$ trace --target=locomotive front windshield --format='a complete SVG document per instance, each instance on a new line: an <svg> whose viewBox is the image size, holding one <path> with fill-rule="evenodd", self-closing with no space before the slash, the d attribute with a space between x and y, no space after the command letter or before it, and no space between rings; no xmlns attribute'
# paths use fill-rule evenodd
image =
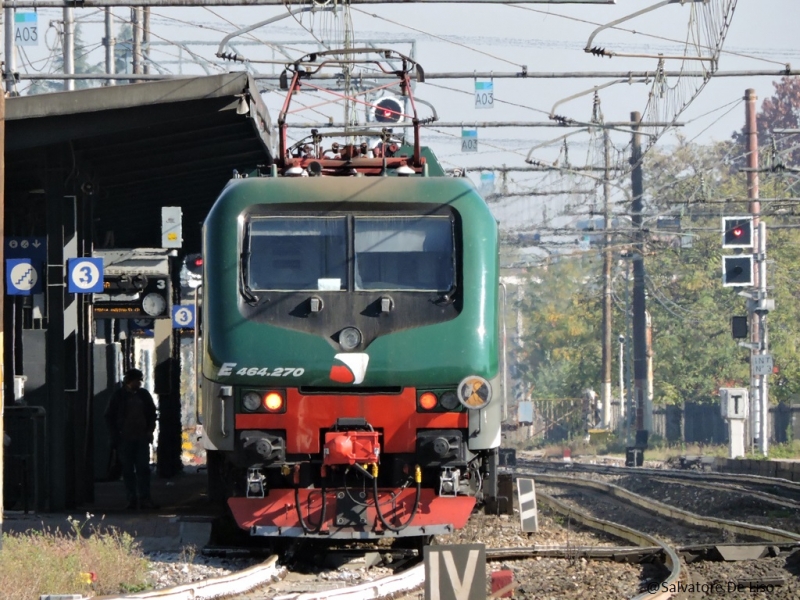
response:
<svg viewBox="0 0 800 600"><path fill-rule="evenodd" d="M254 290L345 290L347 279L347 223L345 218L310 218L280 217L253 219L249 229L249 244L248 279L249 287Z"/></svg>
<svg viewBox="0 0 800 600"><path fill-rule="evenodd" d="M454 282L454 250L452 226L449 217L390 217L374 218L356 217L354 221L355 277L356 290L402 290L439 291L452 289Z"/></svg>
<svg viewBox="0 0 800 600"><path fill-rule="evenodd" d="M447 291L453 288L455 281L455 257L453 225L449 216L397 216L301 217L255 217L249 224L247 235L249 247L246 275L249 289L299 291L319 290L334 291L350 289L363 290Z"/></svg>

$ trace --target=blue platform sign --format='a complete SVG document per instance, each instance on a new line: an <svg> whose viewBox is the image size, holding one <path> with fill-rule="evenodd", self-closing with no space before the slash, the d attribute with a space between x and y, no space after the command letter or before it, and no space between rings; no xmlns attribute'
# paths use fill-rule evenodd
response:
<svg viewBox="0 0 800 600"><path fill-rule="evenodd" d="M68 292L73 293L99 293L103 292L103 258L84 258L72 258L68 259Z"/></svg>
<svg viewBox="0 0 800 600"><path fill-rule="evenodd" d="M18 259L6 259L6 290L8 295L31 295L42 291L41 275L31 259L29 258L20 258Z"/></svg>
<svg viewBox="0 0 800 600"><path fill-rule="evenodd" d="M35 237L5 236L5 258L30 258L43 263L46 261L47 253L46 236Z"/></svg>
<svg viewBox="0 0 800 600"><path fill-rule="evenodd" d="M30 259L30 263L35 271L38 279L36 283L30 292L24 292L25 296L30 293L37 294L43 292L45 273L45 268L47 257L46 236L36 237L6 236L4 239L4 258L9 259ZM21 292L8 292L11 294L21 294ZM7 284L7 289L11 291L11 286Z"/></svg>
<svg viewBox="0 0 800 600"><path fill-rule="evenodd" d="M182 328L193 329L195 326L195 313L194 306L186 305L182 305L178 306L173 306L172 311L172 325L173 329L178 329Z"/></svg>

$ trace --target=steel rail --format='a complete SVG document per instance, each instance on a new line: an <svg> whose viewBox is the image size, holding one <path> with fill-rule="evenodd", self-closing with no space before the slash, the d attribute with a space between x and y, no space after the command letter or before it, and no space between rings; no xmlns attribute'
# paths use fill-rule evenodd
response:
<svg viewBox="0 0 800 600"><path fill-rule="evenodd" d="M383 598L395 598L419 588L425 583L425 571L424 564L419 564L398 574L350 587L315 592L303 593L282 598L298 600L377 600Z"/></svg>
<svg viewBox="0 0 800 600"><path fill-rule="evenodd" d="M682 522L691 526L715 529L775 542L800 542L800 534L765 526L748 524L742 522L703 516L656 501L634 493L613 484L580 478L537 473L528 473L536 480L546 483L591 488L605 493L611 496L628 502L653 513Z"/></svg>
<svg viewBox="0 0 800 600"><path fill-rule="evenodd" d="M677 583L682 576L689 577L687 572L684 576L681 567L681 562L676 550L660 540L643 532L609 521L597 518L578 510L552 497L537 490L535 495L539 501L558 513L578 521L587 527L604 532L629 541L643 547L657 546L663 551L665 564L669 570L669 575L662 585L670 586ZM634 600L662 600L673 597L669 591L653 594L649 592L645 592L634 597Z"/></svg>
<svg viewBox="0 0 800 600"><path fill-rule="evenodd" d="M800 509L800 502L786 498L782 498L770 493L753 490L749 490L735 483L722 482L712 483L702 481L680 480L676 481L675 478L665 476L663 477L652 477L653 480L665 483L675 484L685 486L690 486L717 491L721 490L725 491L734 492L740 495L744 495L773 504L795 509Z"/></svg>
<svg viewBox="0 0 800 600"><path fill-rule="evenodd" d="M286 576L286 569L277 566L278 556L272 555L265 562L232 574L216 578L179 585L174 587L129 594L96 597L96 600L199 600L203 600L228 596L247 592L257 587Z"/></svg>
<svg viewBox="0 0 800 600"><path fill-rule="evenodd" d="M715 481L734 483L740 485L746 485L746 481L743 481L743 474L733 474L713 472L689 472L667 469L656 469L639 467L629 470L619 466L596 465L577 463L560 463L539 459L530 459L518 456L518 463L523 467L525 462L542 468L562 471L566 469L587 472L596 472L619 475L623 473L630 474L639 474L692 480ZM795 494L800 494L800 482L795 482L780 478L767 477L758 475L746 474L746 480L755 485L770 486L782 489Z"/></svg>
<svg viewBox="0 0 800 600"><path fill-rule="evenodd" d="M531 547L487 548L486 553L487 561L515 560L540 557L567 558L577 558L615 560L643 559L662 552L663 548L657 545L649 546L581 546L559 545L535 545Z"/></svg>

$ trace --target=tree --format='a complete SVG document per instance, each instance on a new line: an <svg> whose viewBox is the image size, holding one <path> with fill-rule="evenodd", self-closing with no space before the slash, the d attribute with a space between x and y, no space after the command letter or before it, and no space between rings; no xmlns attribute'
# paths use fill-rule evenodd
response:
<svg viewBox="0 0 800 600"><path fill-rule="evenodd" d="M127 73L132 72L133 50L133 27L128 23L123 23L120 28L116 39L115 52L115 73Z"/></svg>
<svg viewBox="0 0 800 600"><path fill-rule="evenodd" d="M81 27L78 23L75 27L74 40L75 50L74 69L76 74L83 73L88 74L101 73L105 72L104 66L100 64L91 64L88 60L88 50L83 40ZM27 95L52 92L60 92L66 89L65 80L44 80L33 83L28 90ZM83 89L100 85L97 80L76 80L75 89ZM64 73L63 51L54 61L53 72ZM63 32L62 34L62 49L63 47Z"/></svg>
<svg viewBox="0 0 800 600"><path fill-rule="evenodd" d="M654 403L717 402L719 387L748 387L750 351L739 346L731 337L730 316L746 314L746 301L735 288L722 287L722 255L721 238L721 216L748 212L746 203L719 204L716 200L746 198L746 175L734 167L734 158L738 151L733 141L698 146L680 138L677 148L666 150L655 148L648 153L644 168L648 213L681 214L680 233L659 232L651 219L646 219L645 267L647 274L648 309L653 321ZM532 401L555 403L578 397L584 388L597 388L601 356L601 297L599 256L593 253L558 257L546 265L530 270L522 306L524 316L524 347L517 352L523 379L532 389ZM770 351L779 370L770 379L771 402L785 401L800 392L800 303L795 300L800 294L800 254L794 213L778 213L765 203L764 219L768 226L768 285L777 307L768 317ZM616 300L613 332L625 330L624 277L630 259L618 254L613 279L613 292ZM629 255L622 238L617 243Z"/></svg>
<svg viewBox="0 0 800 600"><path fill-rule="evenodd" d="M800 77L784 77L778 82L772 82L776 92L770 97L763 100L760 111L757 115L757 124L759 144L763 149L760 154L768 159L771 165L779 164L796 166L800 165L800 147L797 147L795 139L788 136L774 135L773 131L777 129L797 129L800 125ZM747 142L746 132L744 127L732 135L733 140L741 149L743 155ZM773 150L778 154L774 157L771 156ZM771 151L765 153L766 148Z"/></svg>

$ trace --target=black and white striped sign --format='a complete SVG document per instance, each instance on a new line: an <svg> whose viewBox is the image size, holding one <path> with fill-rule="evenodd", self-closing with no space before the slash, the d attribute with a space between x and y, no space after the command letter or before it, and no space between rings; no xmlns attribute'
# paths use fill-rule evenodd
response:
<svg viewBox="0 0 800 600"><path fill-rule="evenodd" d="M538 515L535 491L534 479L517 478L517 489L521 526L522 532L538 532Z"/></svg>

